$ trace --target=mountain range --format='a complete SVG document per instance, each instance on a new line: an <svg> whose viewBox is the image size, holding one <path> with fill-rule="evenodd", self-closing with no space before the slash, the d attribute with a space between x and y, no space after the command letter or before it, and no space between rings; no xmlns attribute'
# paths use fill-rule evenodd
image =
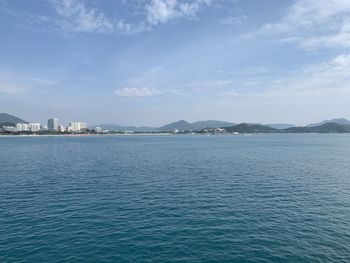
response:
<svg viewBox="0 0 350 263"><path fill-rule="evenodd" d="M350 121L344 118L337 118L339 119L326 120L319 123L313 123L308 125L308 127L312 127L319 126L329 123L336 123L340 125L350 125Z"/></svg>
<svg viewBox="0 0 350 263"><path fill-rule="evenodd" d="M295 125L294 124L290 124L280 123L278 124L266 124L266 126L277 129L285 129L295 127Z"/></svg>
<svg viewBox="0 0 350 263"><path fill-rule="evenodd" d="M235 124L231 122L213 120L201 121L190 123L184 120L173 122L160 127L156 127L140 126L142 127L134 126L127 126L111 124L104 124L96 125L105 130L122 131L135 131L140 132L145 131L143 132L156 131L167 131L171 132L177 129L177 130L182 131L182 130L187 131L194 131L201 130L205 128L215 128L232 126Z"/></svg>
<svg viewBox="0 0 350 263"><path fill-rule="evenodd" d="M192 123L182 120L170 123L160 127L136 126L127 126L111 124L103 124L97 125L104 130L121 131L152 132L150 131L171 132L175 130L184 131L200 131L204 129L224 128L227 132L250 133L350 133L350 121L343 118L337 118L339 119L326 120L319 123L314 123L304 126L297 127L292 124L286 124L282 123L276 124L269 124L263 125L256 123L245 123L237 124L227 121L209 120L192 122ZM5 126L14 126L18 123L28 123L28 122L18 117L5 113L0 113L0 127Z"/></svg>
<svg viewBox="0 0 350 263"><path fill-rule="evenodd" d="M235 125L234 123L230 122L213 120L201 121L190 123L184 120L180 120L180 121L170 123L161 127L157 128L157 130L162 131L173 131L176 129L180 131L182 130L189 131L194 131L201 130L207 128L212 128L227 127Z"/></svg>
<svg viewBox="0 0 350 263"><path fill-rule="evenodd" d="M331 122L327 122L323 124L316 126L297 127L287 128L289 129L284 129L283 132L292 133L350 133L350 125L348 124L345 125Z"/></svg>
<svg viewBox="0 0 350 263"><path fill-rule="evenodd" d="M128 131L145 132L156 131L157 129L158 128L143 126L139 126L141 127L135 126L127 126L112 124L99 124L101 125L96 125L104 130L121 131Z"/></svg>
<svg viewBox="0 0 350 263"><path fill-rule="evenodd" d="M251 124L244 123L236 125L229 127L224 128L227 132L232 133L236 132L241 133L276 133L280 131L281 130L277 129L265 125L255 124Z"/></svg>
<svg viewBox="0 0 350 263"><path fill-rule="evenodd" d="M284 129L276 129L268 126L256 124L245 124L245 123L237 125L230 127L224 128L228 133L232 133L236 132L241 133L350 133L350 125L343 125L336 123L328 122L321 125L309 127L310 126L302 127L292 127Z"/></svg>

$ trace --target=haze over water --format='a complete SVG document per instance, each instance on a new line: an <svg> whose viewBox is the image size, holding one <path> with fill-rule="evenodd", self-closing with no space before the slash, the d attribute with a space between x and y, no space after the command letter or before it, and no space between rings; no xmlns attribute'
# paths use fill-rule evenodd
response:
<svg viewBox="0 0 350 263"><path fill-rule="evenodd" d="M278 135L228 136L106 136L84 137L0 137L0 262L203 262L350 262L350 172L350 135L283 134Z"/></svg>

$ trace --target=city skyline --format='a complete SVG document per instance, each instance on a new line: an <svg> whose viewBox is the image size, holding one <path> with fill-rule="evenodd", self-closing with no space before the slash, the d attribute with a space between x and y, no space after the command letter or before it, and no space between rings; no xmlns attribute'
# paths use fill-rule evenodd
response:
<svg viewBox="0 0 350 263"><path fill-rule="evenodd" d="M13 123L11 124L16 126L11 126L5 125L6 128L12 127L16 129L16 131L20 132L25 131L37 132L41 131L58 132L79 132L85 130L89 128L86 122L74 122L70 121L67 125L63 125L57 118L51 118L47 120L46 124L42 125L42 123L36 122L21 122ZM99 127L93 127L99 129L97 130L101 130L101 128Z"/></svg>
<svg viewBox="0 0 350 263"><path fill-rule="evenodd" d="M105 123L157 127L166 123L183 119L190 121L214 119L235 122L278 123L283 122L301 125L333 118L348 118L350 114L347 99L350 95L350 35L348 18L350 14L350 2L345 0L318 1L312 0L279 1L201 0L186 1L178 0L100 1L91 0L37 1L0 0L0 34L4 40L0 53L0 99L1 111L20 116L25 120L45 123L47 115L56 116L64 123L74 120L83 120L94 125Z"/></svg>

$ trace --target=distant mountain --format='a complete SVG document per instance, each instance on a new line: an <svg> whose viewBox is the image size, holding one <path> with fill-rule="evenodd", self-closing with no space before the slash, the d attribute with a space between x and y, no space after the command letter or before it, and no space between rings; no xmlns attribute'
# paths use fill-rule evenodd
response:
<svg viewBox="0 0 350 263"><path fill-rule="evenodd" d="M296 127L285 129L284 128L283 132L292 133L350 133L350 125L343 125L331 122L329 122L322 125L309 127L311 126L301 127Z"/></svg>
<svg viewBox="0 0 350 263"><path fill-rule="evenodd" d="M278 124L268 124L264 125L266 126L277 129L285 129L295 127L295 125L293 124L289 124L282 123Z"/></svg>
<svg viewBox="0 0 350 263"><path fill-rule="evenodd" d="M311 127L320 126L324 124L331 123L335 123L341 125L350 125L350 121L344 118L337 118L339 119L326 120L319 123L313 123L308 125L308 127Z"/></svg>
<svg viewBox="0 0 350 263"><path fill-rule="evenodd" d="M235 124L230 122L224 121L210 120L202 121L198 121L191 123L188 122L184 120L180 120L180 121L170 123L161 127L157 128L157 130L162 131L173 131L176 129L180 131L182 130L189 131L197 131L201 130L205 128L216 128L233 126Z"/></svg>
<svg viewBox="0 0 350 263"><path fill-rule="evenodd" d="M241 133L275 133L279 132L279 130L271 127L258 124L251 124L244 123L236 125L235 125L231 127L226 127L225 130L230 133L236 132Z"/></svg>
<svg viewBox="0 0 350 263"><path fill-rule="evenodd" d="M102 124L98 125L95 126L101 127L104 130L121 131L131 131L144 132L155 131L156 129L157 128L143 126L139 127L135 126L127 126L111 124Z"/></svg>
<svg viewBox="0 0 350 263"><path fill-rule="evenodd" d="M193 122L192 124L195 128L196 130L200 130L206 128L214 128L229 127L235 125L234 123L225 121L209 120L205 121L201 121Z"/></svg>
<svg viewBox="0 0 350 263"><path fill-rule="evenodd" d="M165 125L158 128L154 127L142 126L141 127L137 126L128 126L112 124L103 124L92 126L90 128L100 127L104 130L121 131L135 131L140 132L161 131L173 131L176 129L180 131L184 130L187 131L197 131L201 130L205 128L215 128L232 126L235 124L230 122L224 121L210 120L202 121L198 121L191 123L184 120L179 121L170 123Z"/></svg>
<svg viewBox="0 0 350 263"><path fill-rule="evenodd" d="M0 126L13 126L17 124L18 123L28 123L22 119L18 118L18 117L5 113L0 113Z"/></svg>
<svg viewBox="0 0 350 263"><path fill-rule="evenodd" d="M184 130L188 131L195 130L195 126L194 126L190 123L184 120L180 120L180 121L170 123L161 127L157 128L157 130L162 131L174 131L175 129L180 130L178 131Z"/></svg>
<svg viewBox="0 0 350 263"><path fill-rule="evenodd" d="M276 129L271 127L258 124L247 124L245 123L225 128L226 131L230 133L236 132L241 133L350 133L350 125L342 125L335 123L330 122L319 126L309 127L308 126L304 127L293 127L285 129Z"/></svg>

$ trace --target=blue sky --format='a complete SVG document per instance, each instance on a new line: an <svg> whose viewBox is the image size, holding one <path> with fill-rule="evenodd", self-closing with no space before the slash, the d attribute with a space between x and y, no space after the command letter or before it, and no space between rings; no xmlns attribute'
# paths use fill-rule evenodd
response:
<svg viewBox="0 0 350 263"><path fill-rule="evenodd" d="M29 121L45 122L48 117L57 117L63 125L69 121L85 121L90 124L109 123L158 126L168 122L183 119L190 121L212 119L240 122L276 123L283 122L301 124L337 117L350 118L350 1L346 0L280 0L63 0L0 0L0 111L17 115Z"/></svg>

